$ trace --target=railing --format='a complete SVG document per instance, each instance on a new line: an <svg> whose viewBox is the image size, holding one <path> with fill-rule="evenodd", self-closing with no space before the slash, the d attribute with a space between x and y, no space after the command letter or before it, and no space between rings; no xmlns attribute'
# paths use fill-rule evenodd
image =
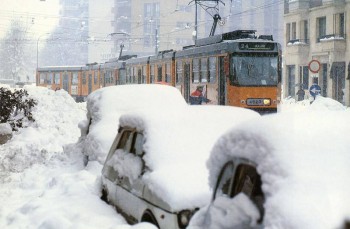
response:
<svg viewBox="0 0 350 229"><path fill-rule="evenodd" d="M345 40L346 38L346 34L327 34L329 35L324 35L317 38L317 42L319 42L329 40Z"/></svg>
<svg viewBox="0 0 350 229"><path fill-rule="evenodd" d="M309 44L309 39L291 39L293 40L289 40L287 43L287 45L292 45L305 44Z"/></svg>

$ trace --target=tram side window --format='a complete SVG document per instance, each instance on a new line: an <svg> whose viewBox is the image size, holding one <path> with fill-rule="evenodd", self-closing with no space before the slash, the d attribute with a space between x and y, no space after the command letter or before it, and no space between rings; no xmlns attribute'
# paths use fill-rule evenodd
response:
<svg viewBox="0 0 350 229"><path fill-rule="evenodd" d="M118 82L119 80L118 84L122 85L126 84L127 74L127 70L123 69L120 69L119 71Z"/></svg>
<svg viewBox="0 0 350 229"><path fill-rule="evenodd" d="M129 79L131 74L131 67L128 67L126 72L126 76L125 83L128 84L129 83Z"/></svg>
<svg viewBox="0 0 350 229"><path fill-rule="evenodd" d="M40 73L40 84L45 84L46 82L46 74L44 73Z"/></svg>
<svg viewBox="0 0 350 229"><path fill-rule="evenodd" d="M75 71L72 75L72 85L78 85L78 73L76 72Z"/></svg>
<svg viewBox="0 0 350 229"><path fill-rule="evenodd" d="M211 83L215 83L216 81L216 68L217 58L215 57L209 57L209 82Z"/></svg>
<svg viewBox="0 0 350 229"><path fill-rule="evenodd" d="M60 84L60 73L55 73L54 76L54 83L56 84Z"/></svg>
<svg viewBox="0 0 350 229"><path fill-rule="evenodd" d="M200 65L200 82L201 82L205 83L208 82L208 59L206 58L201 58Z"/></svg>
<svg viewBox="0 0 350 229"><path fill-rule="evenodd" d="M181 84L182 82L183 74L183 70L182 61L177 61L176 64L176 84Z"/></svg>
<svg viewBox="0 0 350 229"><path fill-rule="evenodd" d="M199 59L193 59L193 74L192 83L199 83L200 77L199 66L200 64Z"/></svg>
<svg viewBox="0 0 350 229"><path fill-rule="evenodd" d="M156 66L152 65L150 67L150 83L154 83L155 79L155 67Z"/></svg>
<svg viewBox="0 0 350 229"><path fill-rule="evenodd" d="M166 69L166 73L165 82L170 83L171 83L171 67L170 63L168 63L165 65Z"/></svg>
<svg viewBox="0 0 350 229"><path fill-rule="evenodd" d="M137 80L137 67L134 67L133 69L133 73L132 77L133 75L132 79L132 83L136 83L137 82L136 78Z"/></svg>
<svg viewBox="0 0 350 229"><path fill-rule="evenodd" d="M97 85L98 83L98 79L97 72L94 72L94 84Z"/></svg>
<svg viewBox="0 0 350 229"><path fill-rule="evenodd" d="M82 77L82 82L85 86L87 81L86 78L86 74L87 73L83 72Z"/></svg>
<svg viewBox="0 0 350 229"><path fill-rule="evenodd" d="M47 82L47 84L52 84L53 77L53 73L49 72L51 73L48 73Z"/></svg>
<svg viewBox="0 0 350 229"><path fill-rule="evenodd" d="M157 67L157 81L160 82L162 81L162 66L160 63Z"/></svg>
<svg viewBox="0 0 350 229"><path fill-rule="evenodd" d="M142 79L141 83L144 84L146 83L146 74L147 74L146 70L146 66L142 66Z"/></svg>

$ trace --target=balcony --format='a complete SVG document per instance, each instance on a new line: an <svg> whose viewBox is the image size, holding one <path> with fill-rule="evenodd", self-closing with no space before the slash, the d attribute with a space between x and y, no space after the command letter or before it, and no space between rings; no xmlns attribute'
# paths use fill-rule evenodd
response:
<svg viewBox="0 0 350 229"><path fill-rule="evenodd" d="M317 42L321 44L322 46L322 50L325 51L344 51L345 53L346 47L346 34L336 35L338 34L328 34L330 35L325 35L318 38L317 37Z"/></svg>
<svg viewBox="0 0 350 229"><path fill-rule="evenodd" d="M288 40L287 47L287 52L291 54L306 53L310 52L309 51L309 39L293 39L289 41Z"/></svg>

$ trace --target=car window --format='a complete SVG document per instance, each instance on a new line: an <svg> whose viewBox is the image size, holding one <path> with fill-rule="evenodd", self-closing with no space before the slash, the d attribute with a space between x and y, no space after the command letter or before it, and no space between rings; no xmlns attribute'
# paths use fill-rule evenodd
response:
<svg viewBox="0 0 350 229"><path fill-rule="evenodd" d="M260 212L261 218L259 221L261 221L264 213L263 204L265 199L264 196L262 189L262 184L260 175L257 172L255 167L250 165L244 164L240 164L237 168L234 179L232 197L233 197L242 192L246 194L254 203L258 208Z"/></svg>
<svg viewBox="0 0 350 229"><path fill-rule="evenodd" d="M233 182L234 163L230 162L226 164L225 164L221 171L219 175L214 194L214 200L216 195L225 195L231 197L231 193Z"/></svg>
<svg viewBox="0 0 350 229"><path fill-rule="evenodd" d="M138 156L142 157L144 153L143 151L143 147L144 139L143 134L139 133L137 133L136 132L135 137L133 148L131 151L131 153L133 153Z"/></svg>
<svg viewBox="0 0 350 229"><path fill-rule="evenodd" d="M133 138L132 131L130 130L125 130L122 134L122 135L119 141L116 149L123 149L124 151L128 151L130 150Z"/></svg>

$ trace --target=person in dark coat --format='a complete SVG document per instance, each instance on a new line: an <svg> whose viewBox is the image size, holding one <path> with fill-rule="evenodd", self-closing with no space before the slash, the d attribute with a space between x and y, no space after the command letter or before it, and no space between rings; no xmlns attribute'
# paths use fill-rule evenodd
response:
<svg viewBox="0 0 350 229"><path fill-rule="evenodd" d="M299 101L300 101L304 100L305 92L301 86L297 92L298 100Z"/></svg>

